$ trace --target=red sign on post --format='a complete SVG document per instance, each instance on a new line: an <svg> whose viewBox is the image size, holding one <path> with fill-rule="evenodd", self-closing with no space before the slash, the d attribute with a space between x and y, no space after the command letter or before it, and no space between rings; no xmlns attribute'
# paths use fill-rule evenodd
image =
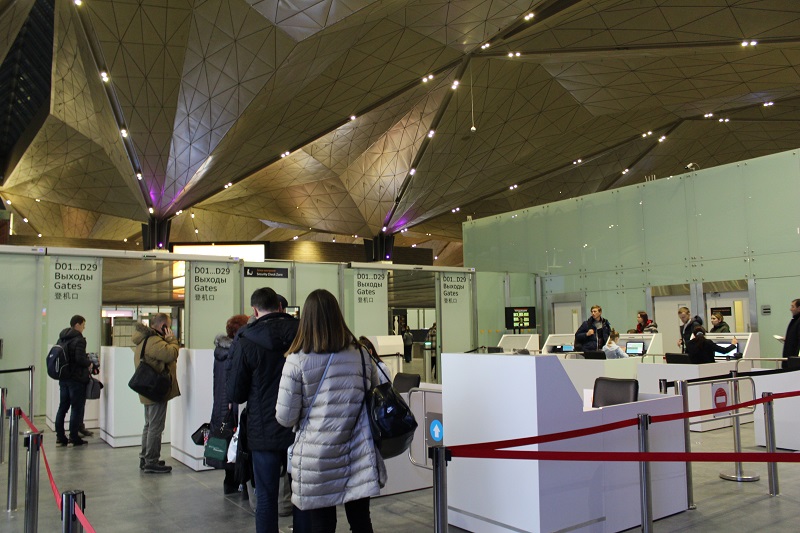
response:
<svg viewBox="0 0 800 533"><path fill-rule="evenodd" d="M714 403L716 408L726 407L728 404L728 397L727 392L724 388L720 387L715 390L714 395Z"/></svg>

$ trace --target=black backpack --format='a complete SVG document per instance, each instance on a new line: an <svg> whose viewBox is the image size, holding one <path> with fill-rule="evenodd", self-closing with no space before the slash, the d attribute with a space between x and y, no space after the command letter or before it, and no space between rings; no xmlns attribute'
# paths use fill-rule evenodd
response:
<svg viewBox="0 0 800 533"><path fill-rule="evenodd" d="M49 377L55 380L60 380L66 373L66 369L69 365L69 361L67 353L61 344L57 343L51 348L46 357L46 363L47 373Z"/></svg>

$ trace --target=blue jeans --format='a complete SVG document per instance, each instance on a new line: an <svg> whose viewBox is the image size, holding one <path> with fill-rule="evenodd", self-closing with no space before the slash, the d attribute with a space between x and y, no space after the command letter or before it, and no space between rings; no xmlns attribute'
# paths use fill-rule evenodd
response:
<svg viewBox="0 0 800 533"><path fill-rule="evenodd" d="M86 399L86 384L81 383L74 381L59 381L60 393L60 401L55 420L56 435L60 439L66 439L64 424L67 411L71 410L69 426L69 437L73 440L79 440L80 436L78 431L83 423Z"/></svg>
<svg viewBox="0 0 800 533"><path fill-rule="evenodd" d="M252 450L252 456L253 468L256 486L257 507L256 512L256 533L278 533L278 500L281 464L287 452L263 451Z"/></svg>

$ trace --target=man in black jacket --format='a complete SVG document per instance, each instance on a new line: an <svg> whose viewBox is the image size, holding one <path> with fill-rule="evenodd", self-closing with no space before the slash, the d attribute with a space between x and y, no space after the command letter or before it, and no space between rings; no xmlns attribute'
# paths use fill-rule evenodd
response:
<svg viewBox="0 0 800 533"><path fill-rule="evenodd" d="M232 347L231 369L228 375L227 387L229 396L234 402L241 403L247 401L248 414L247 443L251 451L256 487L257 506L256 511L256 529L258 533L278 533L278 494L281 466L286 458L287 448L295 441L292 429L281 426L275 418L277 396L286 352L296 335L299 321L285 313L277 294L270 288L260 288L251 295L251 304L256 320L239 330L238 340Z"/></svg>
<svg viewBox="0 0 800 533"><path fill-rule="evenodd" d="M85 318L79 315L74 315L70 321L70 327L62 330L59 336L58 344L64 349L69 364L65 367L59 380L60 394L60 402L55 420L56 441L59 446L66 446L71 442L75 447L88 443L80 437L79 431L83 424L84 411L86 400L86 387L90 378L90 369L92 365L86 353L86 340L82 334L86 325ZM69 428L70 436L68 440L65 434L64 426L66 414L71 409Z"/></svg>
<svg viewBox="0 0 800 533"><path fill-rule="evenodd" d="M792 316L785 335L782 357L797 357L800 352L800 299L796 299L791 302L790 309ZM790 366L785 361L782 366L786 368Z"/></svg>
<svg viewBox="0 0 800 533"><path fill-rule="evenodd" d="M575 339L576 351L600 351L608 340L611 333L611 327L609 321L602 317L602 309L599 305L591 306L591 316L584 322L580 326L575 335Z"/></svg>

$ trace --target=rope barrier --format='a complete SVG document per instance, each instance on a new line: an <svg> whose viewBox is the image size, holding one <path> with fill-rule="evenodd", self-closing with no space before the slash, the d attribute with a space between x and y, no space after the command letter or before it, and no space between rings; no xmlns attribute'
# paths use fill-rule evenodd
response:
<svg viewBox="0 0 800 533"><path fill-rule="evenodd" d="M564 440L601 433L638 425L638 417L607 424L532 437L452 446L447 447L455 457L526 459L593 461L597 460L620 461L664 461L685 462L694 460L705 462L724 462L728 461L761 462L781 461L786 462L800 462L800 454L792 453L765 454L761 453L727 453L651 452L646 453L622 452L557 452L501 450L505 449ZM656 423L679 420L725 412L761 404L778 399L800 396L800 390L790 392L776 393L769 396L729 406L686 412L651 416L651 423ZM633 456L638 458L626 459ZM667 456L674 457L667 460Z"/></svg>

